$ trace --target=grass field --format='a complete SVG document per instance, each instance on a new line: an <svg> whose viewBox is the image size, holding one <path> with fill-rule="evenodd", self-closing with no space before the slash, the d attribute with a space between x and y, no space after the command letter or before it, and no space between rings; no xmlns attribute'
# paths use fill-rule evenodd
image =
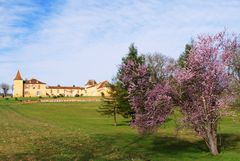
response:
<svg viewBox="0 0 240 161"><path fill-rule="evenodd" d="M220 155L215 157L210 154L205 146L204 142L199 138L189 129L183 129L176 136L175 127L175 115L171 116L167 122L160 128L156 134L144 137L137 134L136 130L131 128L128 124L128 120L119 117L119 126L114 128L112 118L108 118L99 114L97 110L100 102L63 103L45 103L25 104L11 100L6 100L0 99L0 160L78 160L83 161L92 160L96 161L113 160L132 160L136 161L141 160L172 161L179 160L183 161L196 160L209 161L207 160L240 161L240 123L239 119L234 120L226 117L221 121L220 127L222 150Z"/></svg>

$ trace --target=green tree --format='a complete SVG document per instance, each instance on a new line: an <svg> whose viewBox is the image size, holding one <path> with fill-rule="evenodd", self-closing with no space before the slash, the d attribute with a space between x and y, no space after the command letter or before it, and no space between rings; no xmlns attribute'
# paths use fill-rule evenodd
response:
<svg viewBox="0 0 240 161"><path fill-rule="evenodd" d="M117 121L116 119L117 114L119 114L124 117L126 118L130 117L133 119L135 115L134 114L133 110L132 110L128 100L128 93L127 89L124 84L121 80L123 70L122 67L123 65L128 63L128 60L132 60L137 63L144 64L144 56L142 55L138 55L138 51L134 44L131 44L129 48L129 52L126 56L122 58L122 62L118 70L117 75L109 86L111 90L109 93L109 97L103 97L103 102L101 106L98 111L103 114L106 115L113 116L114 118L115 125L117 125Z"/></svg>
<svg viewBox="0 0 240 161"><path fill-rule="evenodd" d="M126 56L122 58L122 62L118 70L117 77L115 78L115 82L117 97L116 101L118 102L121 115L124 117L131 117L132 119L135 117L134 112L131 107L128 100L128 94L129 96L127 89L124 84L121 80L120 78L121 78L123 74L123 70L122 66L127 64L129 60L133 60L135 62L140 64L144 64L145 60L143 55L139 55L138 52L137 48L135 46L133 42L129 47L129 51L127 55Z"/></svg>
<svg viewBox="0 0 240 161"><path fill-rule="evenodd" d="M232 59L230 65L229 64L229 69L230 73L234 76L233 77L232 83L233 89L239 97L240 89L240 51L239 47L233 55L232 54Z"/></svg>
<svg viewBox="0 0 240 161"><path fill-rule="evenodd" d="M133 42L129 47L129 51L127 55L126 56L122 58L122 62L120 68L118 70L117 77L117 81L119 81L119 79L122 75L122 65L127 64L128 60L132 60L137 63L144 64L145 60L143 55L138 55L138 51Z"/></svg>
<svg viewBox="0 0 240 161"><path fill-rule="evenodd" d="M3 97L6 97L8 92L10 88L10 85L6 84L8 83L3 83L1 84L0 85L0 86L3 92Z"/></svg>
<svg viewBox="0 0 240 161"><path fill-rule="evenodd" d="M240 106L240 49L238 46L238 48L232 55L230 63L228 67L228 72L231 74L232 78L231 83L230 81L231 87L232 95L233 93L236 97L235 103L233 104L235 108L236 107L239 108Z"/></svg>
<svg viewBox="0 0 240 161"><path fill-rule="evenodd" d="M117 100L116 102L117 98L116 95L117 95L115 87L117 87L113 84L109 84L108 87L111 89L108 92L110 96L111 97L107 97L103 95L102 98L102 103L98 110L101 114L109 116L113 116L114 122L114 126L117 126L117 114L119 114L119 106Z"/></svg>
<svg viewBox="0 0 240 161"><path fill-rule="evenodd" d="M154 83L162 83L172 77L173 73L174 67L176 63L174 59L166 56L160 53L152 53L154 54L149 53L144 55L145 59L145 63L148 67L151 75L151 81Z"/></svg>
<svg viewBox="0 0 240 161"><path fill-rule="evenodd" d="M180 67L182 68L186 68L186 63L187 65L186 61L187 63L188 56L190 52L191 48L192 50L193 45L193 41L192 40L190 44L186 44L185 46L185 50L184 51L180 56L177 62Z"/></svg>
<svg viewBox="0 0 240 161"><path fill-rule="evenodd" d="M122 86L120 82L118 81L114 81L113 79L113 83L108 85L109 89L110 87L109 93L108 91L109 96L103 96L102 99L102 103L98 110L98 112L102 113L103 115L112 116L113 116L115 127L117 124L117 115L120 115L125 118L129 118L128 117L133 115L133 113L131 109L127 98L128 94L126 90L122 88Z"/></svg>

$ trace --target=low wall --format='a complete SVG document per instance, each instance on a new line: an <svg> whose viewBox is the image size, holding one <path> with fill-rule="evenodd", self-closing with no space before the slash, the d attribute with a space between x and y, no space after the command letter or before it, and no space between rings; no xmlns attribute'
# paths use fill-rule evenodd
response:
<svg viewBox="0 0 240 161"><path fill-rule="evenodd" d="M39 101L43 103L48 102L98 102L102 100L99 99L42 99Z"/></svg>

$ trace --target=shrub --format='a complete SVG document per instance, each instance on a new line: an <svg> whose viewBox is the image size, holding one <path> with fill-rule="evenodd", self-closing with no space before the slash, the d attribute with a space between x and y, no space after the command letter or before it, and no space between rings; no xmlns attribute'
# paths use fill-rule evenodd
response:
<svg viewBox="0 0 240 161"><path fill-rule="evenodd" d="M58 97L64 97L64 95L63 94L59 94Z"/></svg>
<svg viewBox="0 0 240 161"><path fill-rule="evenodd" d="M77 94L76 93L75 97L79 97L81 95Z"/></svg>

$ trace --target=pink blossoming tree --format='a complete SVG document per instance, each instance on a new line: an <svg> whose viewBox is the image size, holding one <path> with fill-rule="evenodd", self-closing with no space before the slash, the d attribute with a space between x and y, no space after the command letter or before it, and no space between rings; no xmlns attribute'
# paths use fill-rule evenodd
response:
<svg viewBox="0 0 240 161"><path fill-rule="evenodd" d="M227 35L224 31L213 36L206 35L200 36L198 38L194 43L188 57L187 62L187 68L181 69L176 70L176 78L178 82L180 89L178 94L179 104L183 113L185 114L186 120L199 135L203 138L212 154L215 155L220 154L217 145L217 135L218 123L221 115L220 110L224 105L224 92L228 89L229 85L230 76L227 71L227 66L231 59L232 55L236 50L238 46L237 40L235 36Z"/></svg>
<svg viewBox="0 0 240 161"><path fill-rule="evenodd" d="M137 127L141 134L147 134L152 132L160 125L165 122L167 117L171 111L171 107L172 101L170 95L169 97L170 88L168 84L155 84L151 82L150 73L149 69L144 64L140 64L134 61L129 60L126 65L122 65L123 73L121 80L127 88L129 94L128 98L131 106L135 112L135 118L132 122L132 125Z"/></svg>

